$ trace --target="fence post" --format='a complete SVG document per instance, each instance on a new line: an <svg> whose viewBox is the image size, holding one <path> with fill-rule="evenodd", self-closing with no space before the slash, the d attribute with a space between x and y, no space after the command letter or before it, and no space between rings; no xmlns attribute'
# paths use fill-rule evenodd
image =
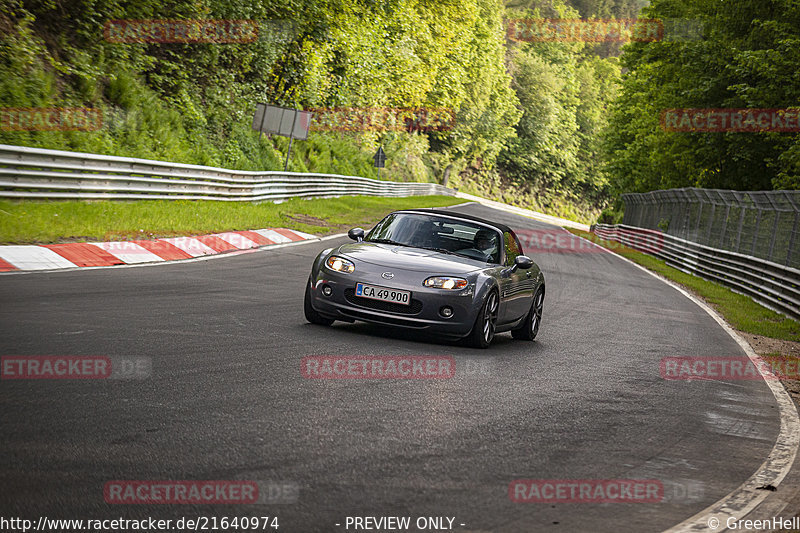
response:
<svg viewBox="0 0 800 533"><path fill-rule="evenodd" d="M797 230L799 213L795 212L792 231L791 231L786 258L785 265L788 266L790 265L790 260L793 249L795 237Z"/></svg>
<svg viewBox="0 0 800 533"><path fill-rule="evenodd" d="M777 236L778 227L778 223L780 219L780 211L776 210L775 209L774 214L775 219L773 225L772 236L769 249L768 260L772 261L773 255L774 247Z"/></svg>
<svg viewBox="0 0 800 533"><path fill-rule="evenodd" d="M638 211L637 221L636 225L641 227L645 212L645 206L646 204L641 200L643 199L639 198L636 204Z"/></svg>
<svg viewBox="0 0 800 533"><path fill-rule="evenodd" d="M705 243L710 245L711 241L711 236L713 228L715 212L716 210L716 204L712 202L711 207L711 213L709 218L710 222L708 225L708 229L704 245Z"/></svg>
<svg viewBox="0 0 800 533"><path fill-rule="evenodd" d="M751 250L749 254L755 256L755 250L760 227L762 210L761 208L757 208L757 215L756 224L753 236Z"/></svg>
<svg viewBox="0 0 800 533"><path fill-rule="evenodd" d="M724 241L725 235L727 228L728 221L730 214L730 208L731 208L730 204L727 204L725 213L724 217L724 221L719 242L719 248L724 248Z"/></svg>
<svg viewBox="0 0 800 533"><path fill-rule="evenodd" d="M743 206L741 206L738 228L736 239L736 247L734 251L739 252L740 248L742 231L743 229L743 225L745 212L747 208Z"/></svg>

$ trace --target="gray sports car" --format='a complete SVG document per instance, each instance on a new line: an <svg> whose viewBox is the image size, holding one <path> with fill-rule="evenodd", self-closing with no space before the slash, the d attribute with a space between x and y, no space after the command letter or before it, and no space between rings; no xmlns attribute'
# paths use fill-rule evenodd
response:
<svg viewBox="0 0 800 533"><path fill-rule="evenodd" d="M544 274L531 259L523 254L518 237L509 227L472 216L431 209L392 211L367 234L360 228L354 228L347 234L357 242L323 250L315 259L305 293L304 311L308 322L328 326L336 320L351 322L356 320L428 331L449 339L465 339L470 346L487 348L497 332L510 331L515 339L534 340L541 322L545 288Z"/></svg>

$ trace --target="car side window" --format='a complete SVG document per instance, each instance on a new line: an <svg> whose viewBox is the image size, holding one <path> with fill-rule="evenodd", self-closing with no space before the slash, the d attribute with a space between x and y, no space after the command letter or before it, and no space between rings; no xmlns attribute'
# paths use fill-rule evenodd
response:
<svg viewBox="0 0 800 533"><path fill-rule="evenodd" d="M517 256L522 255L522 252L519 243L513 234L509 232L504 232L503 236L504 238L504 244L506 263L507 266L513 265Z"/></svg>

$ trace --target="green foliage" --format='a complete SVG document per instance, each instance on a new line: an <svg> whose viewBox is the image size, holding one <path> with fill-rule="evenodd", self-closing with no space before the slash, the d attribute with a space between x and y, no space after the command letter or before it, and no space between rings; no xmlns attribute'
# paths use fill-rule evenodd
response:
<svg viewBox="0 0 800 533"><path fill-rule="evenodd" d="M699 21L704 29L702 39L678 42L633 43L625 49L621 62L626 69L619 98L615 101L607 135L608 168L616 191L640 191L689 186L746 190L761 190L775 188L798 188L800 184L800 135L793 133L738 133L666 132L658 125L662 109L674 108L796 108L800 99L800 84L797 79L796 66L800 57L800 4L791 0L742 0L728 3L709 0L654 0L643 12L649 18L683 17Z"/></svg>
<svg viewBox="0 0 800 533"><path fill-rule="evenodd" d="M595 44L572 42L532 42L512 44L509 51L509 63L513 78L512 85L519 99L522 116L516 127L516 136L500 156L500 172L509 181L531 191L537 202L547 210L559 209L564 217L585 219L590 213L597 213L608 200L608 179L601 161L600 133L607 126L606 107L616 94L620 68L616 57L602 58L596 54ZM579 18L578 11L561 2L555 1L528 9L518 6L508 15L518 18ZM565 202L579 211L571 216L555 206Z"/></svg>
<svg viewBox="0 0 800 533"><path fill-rule="evenodd" d="M421 2L414 0L396 0L387 2L328 0L263 1L181 0L165 5L157 1L87 0L65 3L3 0L9 6L0 12L0 26L6 29L0 37L0 105L4 107L88 106L103 109L106 127L97 132L28 132L0 131L2 143L162 159L243 169L282 169L288 143L283 138L259 139L249 126L256 101L303 107L451 107L458 115L458 124L452 133L312 133L310 140L294 142L290 170L376 176L370 157L381 142L393 158L382 176L394 179L427 181L435 178L429 165L433 153L469 164L494 161L519 116L504 64L503 9L499 0ZM199 44L163 43L120 44L103 40L103 25L111 19L209 19L251 19L259 22L259 37L254 43Z"/></svg>
<svg viewBox="0 0 800 533"><path fill-rule="evenodd" d="M251 130L252 114L256 101L306 108L342 107L451 108L457 117L452 130L435 132L373 131L353 133L313 132L308 140L293 142L290 171L376 176L371 155L382 145L389 157L381 178L406 181L441 181L447 173L455 184L576 219L591 217L609 201L608 171L601 161L600 136L606 126L607 106L616 94L620 68L612 46L575 43L513 43L506 40L504 18L535 16L574 18L581 16L634 16L643 0L605 0L594 5L581 0L531 0L527 3L496 0L230 0L176 0L167 4L156 0L75 0L70 2L0 0L0 107L95 107L103 111L104 128L91 132L0 132L1 143L160 159L246 170L282 170L289 142L287 138L261 136ZM103 25L114 19L242 19L259 21L259 36L255 42L219 44L144 43L120 44L103 39Z"/></svg>

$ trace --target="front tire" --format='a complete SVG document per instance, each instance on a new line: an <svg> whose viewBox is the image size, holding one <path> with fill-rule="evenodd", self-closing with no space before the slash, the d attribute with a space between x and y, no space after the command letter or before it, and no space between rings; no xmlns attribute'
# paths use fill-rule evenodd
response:
<svg viewBox="0 0 800 533"><path fill-rule="evenodd" d="M313 324L326 326L330 326L334 321L333 319L326 318L319 314L313 307L311 303L311 287L312 281L310 277L307 283L304 300L304 313L307 321Z"/></svg>
<svg viewBox="0 0 800 533"><path fill-rule="evenodd" d="M542 318L543 303L545 294L544 287L540 287L536 292L533 299L531 307L528 314L520 327L511 331L513 338L520 340L526 340L531 341L535 339L538 333Z"/></svg>
<svg viewBox="0 0 800 533"><path fill-rule="evenodd" d="M495 335L499 304L497 292L491 291L487 297L477 317L471 333L467 338L467 344L473 347L484 349L489 347Z"/></svg>

